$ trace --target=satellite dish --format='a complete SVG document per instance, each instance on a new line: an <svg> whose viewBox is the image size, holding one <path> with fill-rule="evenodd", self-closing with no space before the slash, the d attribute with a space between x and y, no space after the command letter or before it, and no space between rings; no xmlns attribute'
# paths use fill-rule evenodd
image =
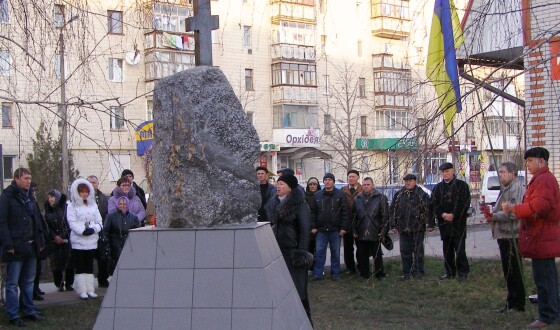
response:
<svg viewBox="0 0 560 330"><path fill-rule="evenodd" d="M140 55L139 51L130 51L125 54L125 61L130 65L135 65L139 63L140 59Z"/></svg>

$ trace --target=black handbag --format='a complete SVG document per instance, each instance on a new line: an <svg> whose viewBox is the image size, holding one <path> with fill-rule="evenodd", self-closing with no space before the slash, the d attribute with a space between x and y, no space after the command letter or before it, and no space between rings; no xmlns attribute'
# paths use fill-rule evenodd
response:
<svg viewBox="0 0 560 330"><path fill-rule="evenodd" d="M103 231L102 230L99 234L98 245L98 249L99 257L103 260L111 260L112 256L111 255L111 248L109 239L107 234Z"/></svg>
<svg viewBox="0 0 560 330"><path fill-rule="evenodd" d="M313 263L314 255L308 252L309 251L295 249L291 251L291 257L292 265L297 268L309 268Z"/></svg>
<svg viewBox="0 0 560 330"><path fill-rule="evenodd" d="M384 247L388 250L390 251L393 250L394 246L394 244L390 236L388 235L383 235L385 236L381 237L381 242Z"/></svg>

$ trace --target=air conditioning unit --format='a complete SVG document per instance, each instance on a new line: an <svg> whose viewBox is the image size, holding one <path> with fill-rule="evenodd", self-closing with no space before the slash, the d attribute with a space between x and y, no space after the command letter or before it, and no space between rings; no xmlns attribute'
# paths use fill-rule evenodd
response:
<svg viewBox="0 0 560 330"><path fill-rule="evenodd" d="M252 55L252 49L247 49L247 51L248 55Z"/></svg>

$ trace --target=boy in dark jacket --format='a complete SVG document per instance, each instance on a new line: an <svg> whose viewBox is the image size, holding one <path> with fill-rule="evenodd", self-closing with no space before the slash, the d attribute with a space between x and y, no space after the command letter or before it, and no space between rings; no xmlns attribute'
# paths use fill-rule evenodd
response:
<svg viewBox="0 0 560 330"><path fill-rule="evenodd" d="M311 233L316 236L316 262L313 271L313 276L312 280L319 280L323 279L323 270L326 260L326 250L328 244L330 246L331 258L331 273L332 279L336 281L340 279L340 241L342 236L349 230L350 216L350 211L346 199L341 191L334 187L335 179L334 175L330 173L326 173L323 179L325 188L315 194L310 206L311 214Z"/></svg>

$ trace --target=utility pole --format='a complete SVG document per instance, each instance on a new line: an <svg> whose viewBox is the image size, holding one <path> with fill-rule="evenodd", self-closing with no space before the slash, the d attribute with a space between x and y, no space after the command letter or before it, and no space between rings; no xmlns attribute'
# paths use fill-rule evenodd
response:
<svg viewBox="0 0 560 330"><path fill-rule="evenodd" d="M67 130L68 125L67 120L66 90L65 56L64 36L63 31L68 24L79 18L79 15L75 15L60 28L59 40L60 48L60 66L61 94L60 115L62 123L61 134L61 144L62 166L62 190L68 197L69 177L69 156Z"/></svg>

